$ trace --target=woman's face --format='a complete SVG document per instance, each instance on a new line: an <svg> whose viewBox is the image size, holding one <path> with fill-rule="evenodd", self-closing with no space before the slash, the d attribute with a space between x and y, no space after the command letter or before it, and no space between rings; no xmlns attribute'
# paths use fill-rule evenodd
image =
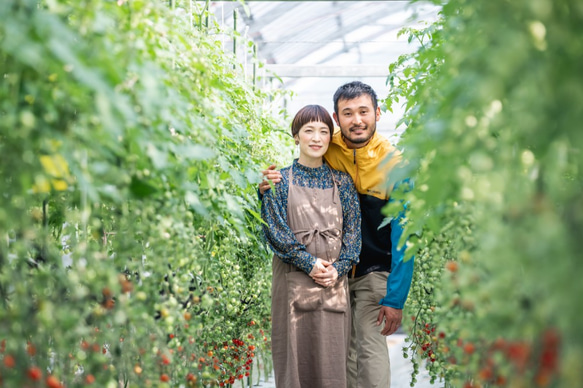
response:
<svg viewBox="0 0 583 388"><path fill-rule="evenodd" d="M303 164L320 166L322 162L322 158L328 148L331 138L330 128L324 122L310 122L301 127L298 133L295 137L295 140L299 142L300 155L299 162Z"/></svg>

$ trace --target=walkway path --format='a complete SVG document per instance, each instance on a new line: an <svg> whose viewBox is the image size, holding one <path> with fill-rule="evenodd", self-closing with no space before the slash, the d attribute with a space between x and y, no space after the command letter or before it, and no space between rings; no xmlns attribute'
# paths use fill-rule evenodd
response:
<svg viewBox="0 0 583 388"><path fill-rule="evenodd" d="M411 374L413 368L410 359L403 357L402 349L406 335L398 333L387 337L388 344L391 363L391 376L392 374L391 388L410 388ZM428 372L421 367L420 373L417 377L417 382L413 388L439 388L444 385L437 382L431 385ZM267 381L263 377L258 384L253 386L260 388L275 388L275 385L272 374ZM257 381L255 376L254 381Z"/></svg>

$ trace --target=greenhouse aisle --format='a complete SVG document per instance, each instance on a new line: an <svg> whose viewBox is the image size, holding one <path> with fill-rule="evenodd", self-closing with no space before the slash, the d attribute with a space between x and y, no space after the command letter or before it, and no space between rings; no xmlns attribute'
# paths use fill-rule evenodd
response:
<svg viewBox="0 0 583 388"><path fill-rule="evenodd" d="M402 349L406 336L403 332L399 332L391 336L387 337L392 368L391 369L392 375L391 388L409 388L410 386L411 373L413 368L410 360L403 357ZM422 368L418 377L417 378L417 382L414 386L414 388L437 388L442 385L438 382L431 384L427 371ZM263 378L255 387L264 388L275 388L272 374L266 382Z"/></svg>

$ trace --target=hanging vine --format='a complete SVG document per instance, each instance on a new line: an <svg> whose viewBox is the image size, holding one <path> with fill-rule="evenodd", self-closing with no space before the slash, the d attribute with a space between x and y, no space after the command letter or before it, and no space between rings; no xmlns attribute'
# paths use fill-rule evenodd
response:
<svg viewBox="0 0 583 388"><path fill-rule="evenodd" d="M0 5L0 75L0 138L2 202L0 209L0 359L0 386L30 386L42 381L51 387L98 386L195 386L228 385L244 378L250 385L253 362L267 363L270 358L270 274L268 253L261 238L255 188L265 161L286 158L276 145L289 146L289 139L278 130L281 121L270 113L269 96L246 83L236 59L221 50L207 24L202 24L209 10L191 1L153 2L129 1L106 2L94 0L68 1L7 0Z"/></svg>
<svg viewBox="0 0 583 388"><path fill-rule="evenodd" d="M452 1L444 2L440 20L426 29L405 31L422 42L418 51L393 63L388 81L392 87L386 102L388 108L404 102L407 129L401 143L410 162L396 179L406 176L414 177L414 190L395 194L411 204L407 227L410 235L408 255L416 254L416 271L408 305L409 346L404 351L414 359L413 386L421 361L426 363L431 378L452 387L520 386L571 387L583 381L578 363L583 353L583 340L580 330L582 316L578 313L581 267L579 263L583 208L581 175L583 136L577 125L582 119L578 103L583 100L583 78L576 65L583 59L581 39L583 10L575 1L500 2Z"/></svg>

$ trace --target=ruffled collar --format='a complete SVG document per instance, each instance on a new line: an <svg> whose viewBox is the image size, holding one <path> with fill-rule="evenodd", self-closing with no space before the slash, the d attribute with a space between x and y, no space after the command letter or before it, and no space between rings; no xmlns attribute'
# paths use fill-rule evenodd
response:
<svg viewBox="0 0 583 388"><path fill-rule="evenodd" d="M320 166L318 167L310 167L303 165L298 162L298 159L294 159L293 164L293 170L295 171L302 172L308 174L320 174L323 172L328 170L329 168L325 162Z"/></svg>

